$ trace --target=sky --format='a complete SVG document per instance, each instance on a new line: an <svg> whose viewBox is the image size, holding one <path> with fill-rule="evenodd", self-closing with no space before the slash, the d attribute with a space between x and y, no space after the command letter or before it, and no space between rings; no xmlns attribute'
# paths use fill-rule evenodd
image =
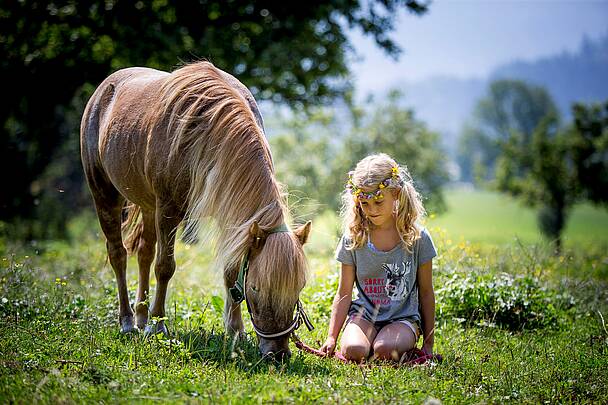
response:
<svg viewBox="0 0 608 405"><path fill-rule="evenodd" d="M473 1L437 0L431 4L429 12L420 17L402 11L398 16L396 30L391 36L403 50L398 61L393 60L376 47L372 40L363 36L359 31L351 31L349 37L360 59L350 64L358 94L372 93L403 81L419 81L435 76L454 76L460 78L485 78L496 66L516 60L532 61L566 51L575 51L585 36L594 39L608 35L608 1L573 0L569 1L532 0L518 1Z"/></svg>

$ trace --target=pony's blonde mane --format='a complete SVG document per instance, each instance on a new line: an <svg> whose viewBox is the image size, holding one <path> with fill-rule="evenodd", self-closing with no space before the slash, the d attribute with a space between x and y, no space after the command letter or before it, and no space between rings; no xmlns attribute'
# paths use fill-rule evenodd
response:
<svg viewBox="0 0 608 405"><path fill-rule="evenodd" d="M171 142L169 153L169 165L178 162L184 170L189 170L190 186L186 210L186 219L188 223L188 235L193 238L198 235L204 218L213 217L217 222L213 235L216 242L216 259L225 272L236 272L241 257L249 246L250 241L249 230L255 220L262 229L268 230L284 222L288 214L285 195L282 186L275 179L270 149L262 130L257 124L252 111L244 97L226 81L221 71L208 62L197 62L185 66L171 73L161 87L158 105L150 108L153 115L146 117L151 131L154 127L164 129ZM268 280L268 288L274 289L280 296L289 295L305 272L301 250L293 247L293 234L279 233L270 236L259 258L260 262L268 262L267 266L260 266L261 279ZM285 274L287 269L277 265L284 260L295 264L296 274Z"/></svg>

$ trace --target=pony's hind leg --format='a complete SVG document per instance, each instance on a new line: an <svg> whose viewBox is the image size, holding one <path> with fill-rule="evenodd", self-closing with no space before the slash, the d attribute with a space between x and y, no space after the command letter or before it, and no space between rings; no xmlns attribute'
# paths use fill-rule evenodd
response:
<svg viewBox="0 0 608 405"><path fill-rule="evenodd" d="M135 309L135 318L136 326L143 331L148 321L149 285L150 268L154 258L156 241L155 217L154 212L142 211L143 231L138 243L137 256L139 272L139 279Z"/></svg>
<svg viewBox="0 0 608 405"><path fill-rule="evenodd" d="M103 232L106 238L106 246L111 265L114 271L117 283L119 303L119 321L122 333L130 333L135 331L133 313L129 301L126 278L126 270L127 252L123 244L121 230L121 216L124 199L116 190L106 190L102 193L93 193L96 208L100 224Z"/></svg>
<svg viewBox="0 0 608 405"><path fill-rule="evenodd" d="M166 335L169 335L164 321L165 315L165 301L167 292L168 284L175 271L174 249L175 239L175 233L182 218L178 215L179 211L157 202L155 216L157 235L157 247L155 267L155 275L157 283L154 301L150 313L153 323L146 326L145 331L146 335L155 334L161 332Z"/></svg>

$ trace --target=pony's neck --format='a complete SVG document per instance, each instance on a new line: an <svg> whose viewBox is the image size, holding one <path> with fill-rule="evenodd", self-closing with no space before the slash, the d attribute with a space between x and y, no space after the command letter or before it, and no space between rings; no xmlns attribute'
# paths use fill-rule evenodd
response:
<svg viewBox="0 0 608 405"><path fill-rule="evenodd" d="M233 269L237 267L240 257L248 248L251 242L250 230L253 223L257 222L260 228L264 230L269 230L285 222L286 214L286 207L279 183L275 180L272 166L266 162L257 161L248 171L242 171L243 189L238 191L235 196L226 202L229 206L220 208L220 215L217 219L219 223L219 241L218 248L224 252L227 266L225 270ZM230 215L221 215L222 211ZM235 162L238 166L241 162Z"/></svg>
<svg viewBox="0 0 608 405"><path fill-rule="evenodd" d="M267 230L276 227L285 222L286 212L287 211L282 193L280 187L275 178L270 165L264 172L265 181L259 182L259 176L252 176L257 180L259 185L258 192L252 194L241 210L239 210L239 215L233 218L231 226L233 227L245 224L248 228L253 222L257 222L260 228Z"/></svg>

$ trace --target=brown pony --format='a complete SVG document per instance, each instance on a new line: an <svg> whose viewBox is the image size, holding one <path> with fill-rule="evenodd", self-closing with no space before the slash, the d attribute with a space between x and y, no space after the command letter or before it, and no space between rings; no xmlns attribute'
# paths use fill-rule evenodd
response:
<svg viewBox="0 0 608 405"><path fill-rule="evenodd" d="M306 280L306 263L302 248L310 231L310 222L292 232L269 232L285 222L287 211L284 193L275 178L271 154L263 130L263 122L256 103L248 89L236 79L207 62L197 62L168 73L146 68L127 68L114 73L98 87L86 106L81 124L81 154L84 170L93 198L118 286L119 320L122 332L126 333L145 328L147 334L167 331L163 320L168 283L175 271L174 248L176 230L183 220L188 224L186 234L195 238L205 218L215 218L216 259L223 270L226 289L234 286L241 257L250 250L250 264L245 291L256 328L271 333L284 330L292 324L294 308ZM129 304L126 277L126 253L137 251L139 282L134 312ZM244 329L240 308L227 293L224 317L228 332L242 334ZM276 353L289 356L288 334L277 339L260 338L260 349L263 354ZM157 286L152 308L148 310L149 273L154 257ZM128 204L128 219L123 223L123 207ZM123 245L123 236L126 227L129 232Z"/></svg>

